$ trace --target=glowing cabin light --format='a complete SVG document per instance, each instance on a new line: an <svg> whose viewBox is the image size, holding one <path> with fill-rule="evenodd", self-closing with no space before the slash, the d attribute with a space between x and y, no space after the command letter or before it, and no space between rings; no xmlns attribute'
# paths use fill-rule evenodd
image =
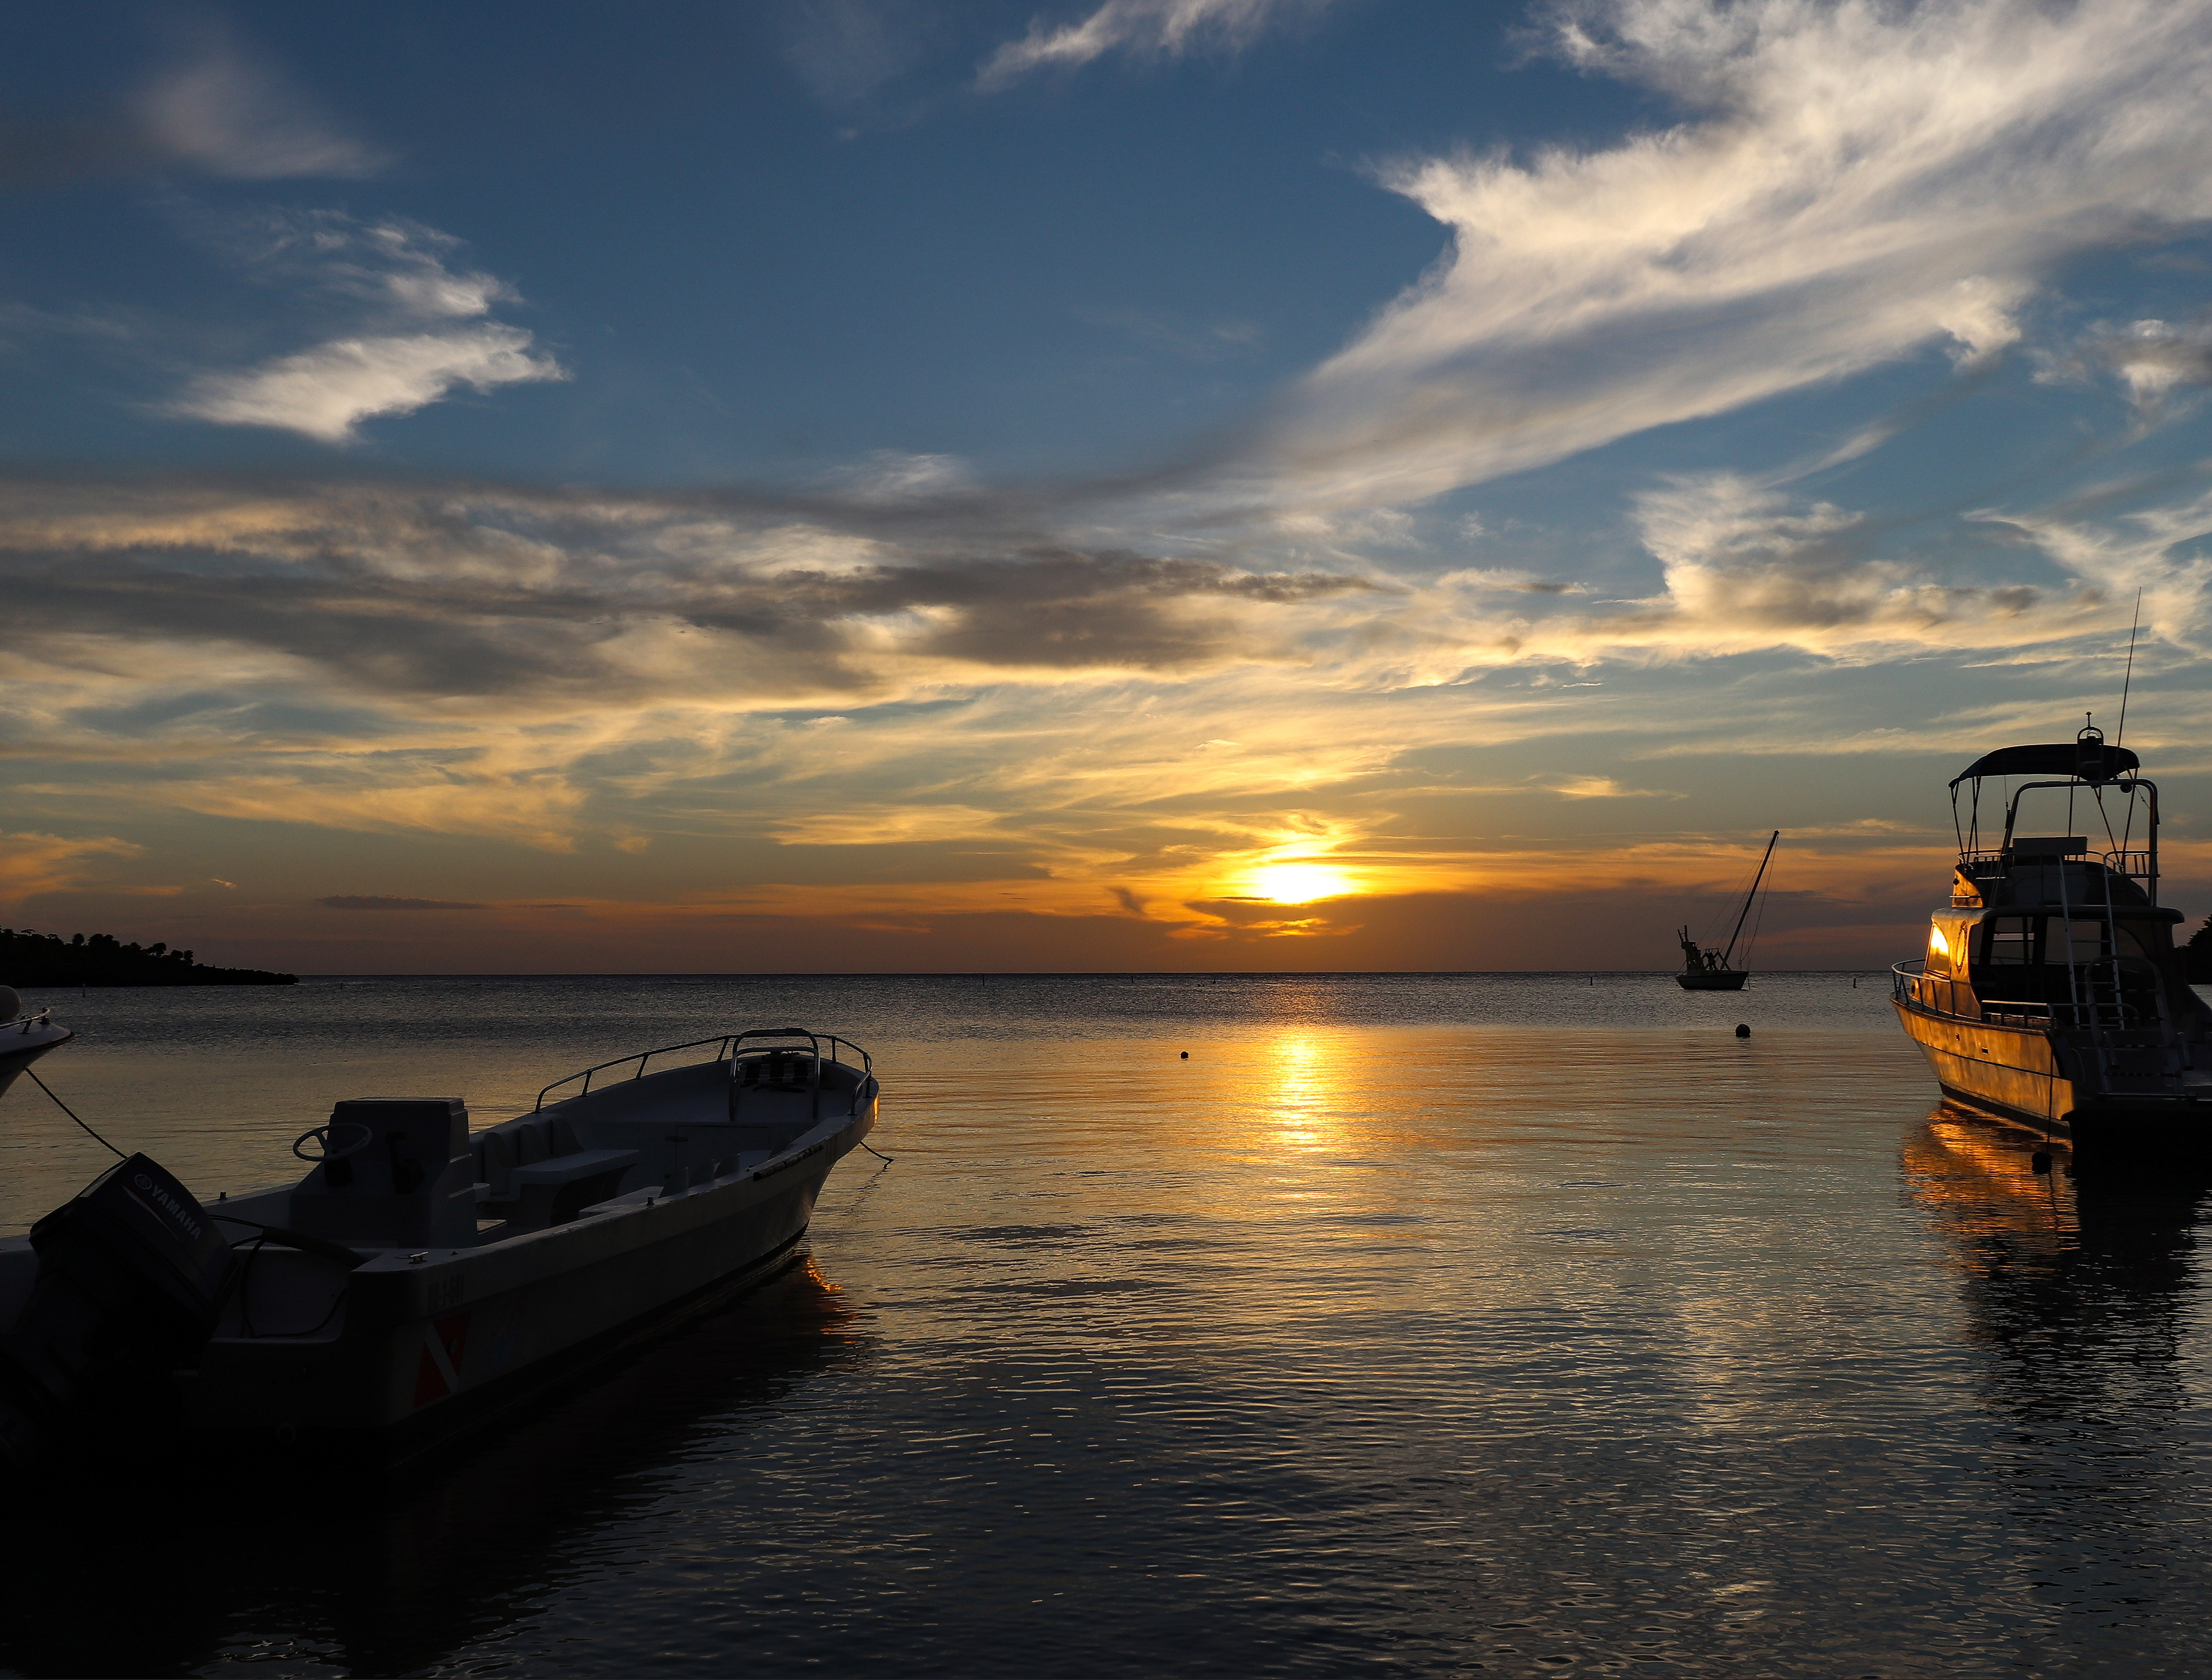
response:
<svg viewBox="0 0 2212 1680"><path fill-rule="evenodd" d="M1930 973L1948 973L1951 971L1951 952L1945 929L1939 925L1931 928L1926 967Z"/></svg>
<svg viewBox="0 0 2212 1680"><path fill-rule="evenodd" d="M1349 895L1358 889L1354 878L1341 869L1304 862L1269 865L1253 871L1249 881L1252 894L1279 904L1300 904Z"/></svg>

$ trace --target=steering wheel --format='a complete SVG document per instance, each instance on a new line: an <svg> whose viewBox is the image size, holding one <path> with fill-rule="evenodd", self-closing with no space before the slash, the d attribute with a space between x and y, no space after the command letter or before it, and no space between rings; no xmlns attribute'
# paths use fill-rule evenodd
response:
<svg viewBox="0 0 2212 1680"><path fill-rule="evenodd" d="M363 1152L374 1142L375 1135L373 1128L360 1123L348 1122L310 1129L294 1140L291 1147L295 1156L311 1164L320 1164L343 1160ZM338 1147L332 1134L341 1131L357 1132L360 1135L356 1140ZM320 1153L310 1155L303 1147L311 1140L319 1140Z"/></svg>

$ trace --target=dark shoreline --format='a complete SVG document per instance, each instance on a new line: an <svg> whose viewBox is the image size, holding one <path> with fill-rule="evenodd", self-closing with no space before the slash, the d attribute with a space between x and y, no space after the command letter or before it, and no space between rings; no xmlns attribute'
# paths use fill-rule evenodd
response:
<svg viewBox="0 0 2212 1680"><path fill-rule="evenodd" d="M296 985L295 974L199 965L190 950L172 950L162 941L149 947L122 943L108 934L76 934L72 940L24 930L0 928L0 981L19 991L33 989L213 985Z"/></svg>

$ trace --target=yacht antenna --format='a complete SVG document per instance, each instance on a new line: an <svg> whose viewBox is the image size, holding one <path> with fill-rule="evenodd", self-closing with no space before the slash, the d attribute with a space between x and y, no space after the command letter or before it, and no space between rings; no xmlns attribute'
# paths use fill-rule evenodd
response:
<svg viewBox="0 0 2212 1680"><path fill-rule="evenodd" d="M2114 744L2116 747L2124 740L2126 710L2132 670L2132 661L2139 624L2142 587L2139 586L2136 602L2134 620L2131 624L2130 642L2125 670L2119 722ZM2132 822L2135 803L2135 791L2131 787L2120 845L2124 852L2132 836ZM2102 801L2100 790L2099 802L2101 813ZM2106 825L2109 838L2109 820L2107 817Z"/></svg>
<svg viewBox="0 0 2212 1680"><path fill-rule="evenodd" d="M1723 956L1723 966L1727 964L1732 953L1734 946L1757 894L1758 889L1779 836L1779 831L1775 831L1772 835L1739 917Z"/></svg>
<svg viewBox="0 0 2212 1680"><path fill-rule="evenodd" d="M2131 684L2132 660L2136 647L2140 622L2140 612L2142 588L2139 587L2136 601L2134 619L2131 624L2130 638L2124 675L2123 693L2118 725L2114 741L2115 747L2124 743L2125 721L2129 690Z"/></svg>

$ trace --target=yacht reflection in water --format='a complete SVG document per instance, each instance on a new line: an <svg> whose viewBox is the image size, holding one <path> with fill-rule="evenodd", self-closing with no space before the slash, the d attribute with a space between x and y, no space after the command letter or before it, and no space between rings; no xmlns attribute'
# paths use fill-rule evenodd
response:
<svg viewBox="0 0 2212 1680"><path fill-rule="evenodd" d="M2157 1173L2073 1164L2062 1150L2047 1172L2035 1172L2037 1142L1993 1123L1942 1106L1907 1141L1902 1156L1909 1193L1950 1241L1974 1330L1988 1348L1981 1369L1988 1407L2001 1429L1989 1442L1990 1468L2010 1477L2010 1498L2036 1597L2059 1611L2128 1622L2185 1640L2212 1577L2205 1550L2190 1360L2182 1345L2200 1306L2197 1231L2212 1188L2212 1169Z"/></svg>
<svg viewBox="0 0 2212 1680"><path fill-rule="evenodd" d="M854 1314L802 1256L778 1276L697 1314L532 1413L387 1487L299 1472L252 1487L186 1475L152 1488L143 1471L15 1524L0 1561L0 1670L35 1674L179 1674L241 1659L357 1673L411 1672L501 1631L538 1607L574 1559L607 1531L636 1521L687 1477L715 1482L719 1439L776 1428L779 1403L793 1385L842 1360L855 1343ZM718 1486L714 1497L741 1502L744 1495Z"/></svg>

